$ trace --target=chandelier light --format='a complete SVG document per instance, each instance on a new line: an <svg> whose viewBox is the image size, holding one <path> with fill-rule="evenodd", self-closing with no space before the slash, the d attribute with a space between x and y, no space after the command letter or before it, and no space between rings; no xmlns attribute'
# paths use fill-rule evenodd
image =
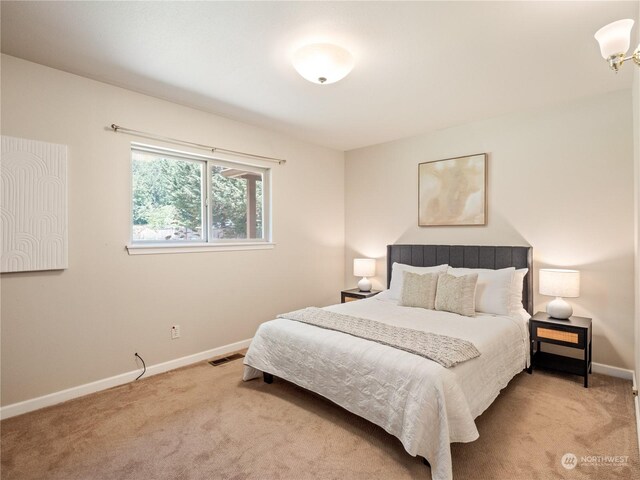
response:
<svg viewBox="0 0 640 480"><path fill-rule="evenodd" d="M631 18L616 21L605 26L598 30L594 36L599 43L602 56L609 64L611 69L617 72L624 62L631 59L640 67L640 44L631 56L624 57L629 49L631 41L631 32L634 22Z"/></svg>
<svg viewBox="0 0 640 480"><path fill-rule="evenodd" d="M348 75L354 66L354 61L350 52L340 46L324 43L308 44L302 47L295 52L292 59L294 68L302 77L311 82L319 84L329 84L334 83L342 79Z"/></svg>

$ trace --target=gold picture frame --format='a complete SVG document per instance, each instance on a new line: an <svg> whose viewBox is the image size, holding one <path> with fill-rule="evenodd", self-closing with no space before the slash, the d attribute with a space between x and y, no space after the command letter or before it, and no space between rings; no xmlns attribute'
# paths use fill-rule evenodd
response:
<svg viewBox="0 0 640 480"><path fill-rule="evenodd" d="M487 224L487 153L477 154L420 163L418 167L418 225L422 227L435 226L478 226Z"/></svg>

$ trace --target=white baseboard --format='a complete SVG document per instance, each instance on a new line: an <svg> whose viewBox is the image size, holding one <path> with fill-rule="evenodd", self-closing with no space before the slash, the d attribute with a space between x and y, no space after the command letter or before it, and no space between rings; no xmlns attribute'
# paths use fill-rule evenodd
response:
<svg viewBox="0 0 640 480"><path fill-rule="evenodd" d="M50 406L69 400L131 382L142 373L136 370L114 376L31 399L5 406L0 409L0 419L8 418ZM250 345L251 339L247 339L238 342L190 355L147 367L145 377L162 373L198 362L246 348Z"/></svg>
<svg viewBox="0 0 640 480"><path fill-rule="evenodd" d="M620 378L628 380L634 380L634 371L617 367L614 367L609 365L592 362L592 372Z"/></svg>

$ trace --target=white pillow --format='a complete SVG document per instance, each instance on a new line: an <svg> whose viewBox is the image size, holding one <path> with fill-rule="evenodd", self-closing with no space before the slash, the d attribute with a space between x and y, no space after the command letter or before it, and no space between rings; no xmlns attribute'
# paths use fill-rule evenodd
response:
<svg viewBox="0 0 640 480"><path fill-rule="evenodd" d="M403 275L404 271L420 274L431 273L445 273L449 265L446 264L429 267L422 267L412 266L395 262L392 264L392 275L389 290L389 298L396 300L400 299L403 282Z"/></svg>
<svg viewBox="0 0 640 480"><path fill-rule="evenodd" d="M474 273L478 273L475 308L477 312L480 312L499 315L510 315L512 310L512 301L513 281L515 273L515 267L510 267L498 270L488 269L457 268L449 267L448 273L455 276L459 276L468 275Z"/></svg>
<svg viewBox="0 0 640 480"><path fill-rule="evenodd" d="M521 308L517 311L513 312L511 316L516 318L520 318L526 325L531 318L531 315L523 308Z"/></svg>
<svg viewBox="0 0 640 480"><path fill-rule="evenodd" d="M524 279L528 271L528 268L524 268L515 270L512 285L510 313L513 314L518 314L524 307L522 300L522 295Z"/></svg>

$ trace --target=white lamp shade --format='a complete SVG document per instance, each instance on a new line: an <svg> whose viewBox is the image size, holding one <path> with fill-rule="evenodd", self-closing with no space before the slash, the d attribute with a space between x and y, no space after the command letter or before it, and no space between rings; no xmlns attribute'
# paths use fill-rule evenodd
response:
<svg viewBox="0 0 640 480"><path fill-rule="evenodd" d="M539 273L539 294L558 297L578 297L580 289L580 272L576 270L550 269L541 269Z"/></svg>
<svg viewBox="0 0 640 480"><path fill-rule="evenodd" d="M598 30L594 36L599 43L602 57L607 59L613 55L624 55L629 50L631 30L635 21L631 19L624 19L616 21L605 26Z"/></svg>
<svg viewBox="0 0 640 480"><path fill-rule="evenodd" d="M328 84L336 82L340 80L350 73L354 65L353 57L350 52L343 48L335 45L323 43L317 43L304 46L295 52L293 56L293 65L297 72L304 78L311 82L321 84Z"/></svg>
<svg viewBox="0 0 640 480"><path fill-rule="evenodd" d="M367 277L371 277L375 275L375 259L354 259L354 276Z"/></svg>

